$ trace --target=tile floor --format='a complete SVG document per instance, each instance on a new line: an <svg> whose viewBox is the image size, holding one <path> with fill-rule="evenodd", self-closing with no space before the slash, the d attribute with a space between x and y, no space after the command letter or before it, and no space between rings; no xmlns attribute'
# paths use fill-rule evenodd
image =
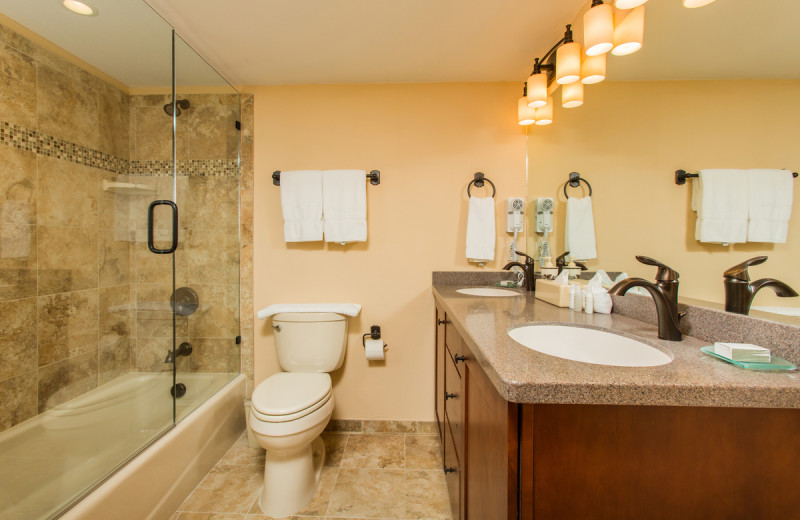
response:
<svg viewBox="0 0 800 520"><path fill-rule="evenodd" d="M381 519L450 520L451 516L439 449L438 437L434 434L390 433L343 433L325 432L322 436L326 446L327 456L318 493L304 509L290 518L299 520L326 519ZM244 434L199 484L170 520L267 520L271 518L261 513L257 500L263 480L264 451L249 448Z"/></svg>

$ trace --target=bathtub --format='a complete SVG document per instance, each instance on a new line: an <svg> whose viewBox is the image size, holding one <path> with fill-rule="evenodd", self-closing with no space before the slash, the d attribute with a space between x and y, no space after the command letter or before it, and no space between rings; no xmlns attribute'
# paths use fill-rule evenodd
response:
<svg viewBox="0 0 800 520"><path fill-rule="evenodd" d="M5 520L55 518L88 489L95 489L60 517L66 519L125 519L138 520L167 518L244 429L243 409L245 377L237 374L180 374L177 379L188 387L187 394L175 402L176 425L172 426L173 406L171 395L172 377L171 373L130 373L44 413L0 435L0 517Z"/></svg>

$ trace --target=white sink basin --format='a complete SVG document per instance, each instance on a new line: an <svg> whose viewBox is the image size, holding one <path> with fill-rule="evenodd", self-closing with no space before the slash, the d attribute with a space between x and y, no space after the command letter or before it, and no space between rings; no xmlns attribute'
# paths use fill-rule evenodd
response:
<svg viewBox="0 0 800 520"><path fill-rule="evenodd" d="M517 296L521 294L511 290L489 287L476 287L474 288L467 288L457 289L456 292L463 294L475 296L502 297Z"/></svg>
<svg viewBox="0 0 800 520"><path fill-rule="evenodd" d="M672 358L665 353L646 344L630 338L599 330L572 326L550 325L529 325L513 329L507 333L513 339L527 348L549 355L570 360L602 365L630 367L644 367L664 365L671 362Z"/></svg>

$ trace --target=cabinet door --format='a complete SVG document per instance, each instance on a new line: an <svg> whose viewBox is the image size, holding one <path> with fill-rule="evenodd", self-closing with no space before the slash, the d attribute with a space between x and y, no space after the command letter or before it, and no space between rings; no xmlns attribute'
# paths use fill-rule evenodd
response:
<svg viewBox="0 0 800 520"><path fill-rule="evenodd" d="M435 381L435 418L440 439L440 443L444 446L444 431L443 424L445 412L444 409L444 396L445 390L444 386L445 376L445 357L447 357L445 343L445 328L446 313L437 307L436 310L436 334L435 357L435 372L436 376Z"/></svg>
<svg viewBox="0 0 800 520"><path fill-rule="evenodd" d="M465 483L463 494L467 518L475 520L486 519L516 519L517 505L518 441L517 437L518 405L506 401L502 398L477 362L468 357L464 373L466 405L465 418L465 447L462 465Z"/></svg>
<svg viewBox="0 0 800 520"><path fill-rule="evenodd" d="M444 433L445 437L444 448L444 464L445 478L448 490L453 520L458 520L462 518L461 513L461 467L454 447L453 438L449 423L445 418L444 425Z"/></svg>
<svg viewBox="0 0 800 520"><path fill-rule="evenodd" d="M445 415L449 422L455 444L455 450L460 459L462 460L464 451L463 447L464 439L463 427L464 389L462 378L457 370L453 359L449 356L445 356Z"/></svg>

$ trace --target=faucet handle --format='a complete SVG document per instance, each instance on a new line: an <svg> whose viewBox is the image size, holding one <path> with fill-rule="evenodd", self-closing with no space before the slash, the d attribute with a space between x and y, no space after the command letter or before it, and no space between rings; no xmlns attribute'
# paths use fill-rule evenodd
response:
<svg viewBox="0 0 800 520"><path fill-rule="evenodd" d="M518 255L522 256L526 258L526 262L525 260L526 265L530 265L534 263L534 258L524 253L515 250L515 254Z"/></svg>
<svg viewBox="0 0 800 520"><path fill-rule="evenodd" d="M555 262L557 267L563 267L567 265L566 258L570 253L570 251L566 251L560 255L556 258Z"/></svg>
<svg viewBox="0 0 800 520"><path fill-rule="evenodd" d="M657 281L677 281L679 278L679 273L661 262L649 257L637 255L635 258L641 263L658 267L656 278Z"/></svg>
<svg viewBox="0 0 800 520"><path fill-rule="evenodd" d="M763 263L769 258L766 256L759 256L747 260L728 269L724 273L724 278L731 278L748 282L750 281L748 268L753 265L758 265Z"/></svg>

